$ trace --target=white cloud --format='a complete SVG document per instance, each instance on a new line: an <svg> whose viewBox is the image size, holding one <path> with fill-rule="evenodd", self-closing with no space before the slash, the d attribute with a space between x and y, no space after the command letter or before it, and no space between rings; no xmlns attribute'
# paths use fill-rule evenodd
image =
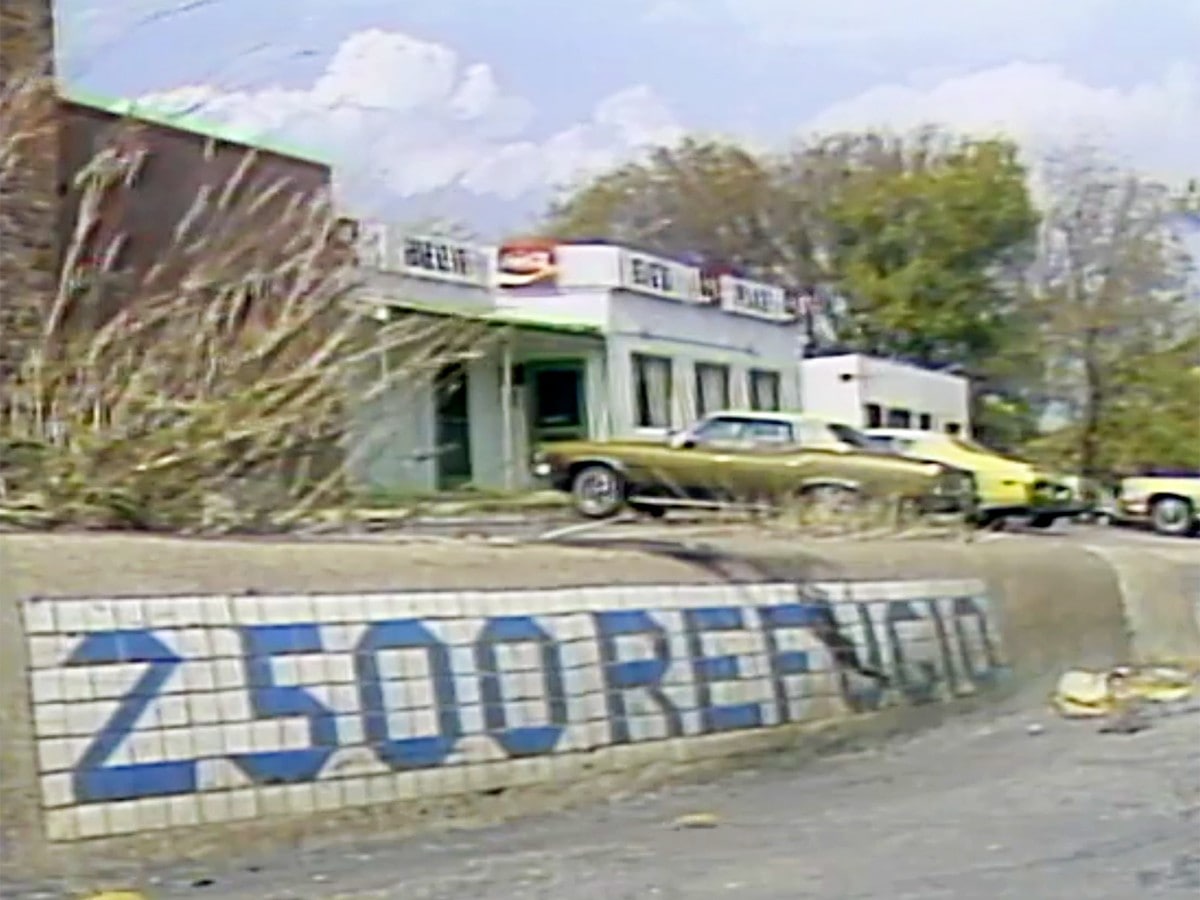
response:
<svg viewBox="0 0 1200 900"><path fill-rule="evenodd" d="M881 0L733 0L652 0L647 14L652 20L697 22L721 16L763 43L780 46L853 49L869 45L940 44L942 50L972 46L1005 52L1047 50L1098 15L1121 5L1125 0L1059 0L1053 3L1037 0L914 0L903 3ZM1190 4L1194 0L1160 0L1160 3Z"/></svg>
<svg viewBox="0 0 1200 900"><path fill-rule="evenodd" d="M805 124L805 130L828 131L866 127L881 127L902 131L928 124L939 124L970 132L1007 134L1019 140L1034 155L1081 140L1097 144L1124 161L1157 176L1172 179L1200 174L1196 153L1200 145L1200 68L1188 65L1173 66L1159 79L1122 89L1075 80L1061 66L1018 62L939 80L877 86L830 107Z"/></svg>
<svg viewBox="0 0 1200 900"><path fill-rule="evenodd" d="M409 197L448 187L464 187L477 193L510 198L608 166L648 145L673 141L682 133L670 112L647 86L633 86L600 101L589 118L541 140L526 137L536 111L526 99L504 90L487 64L465 64L451 48L394 31L370 30L353 33L336 50L321 76L301 89L270 87L228 93L207 85L189 86L141 98L138 103L166 112L185 110L265 138L285 139L330 156L348 200L361 204L379 197L381 190L392 197Z"/></svg>

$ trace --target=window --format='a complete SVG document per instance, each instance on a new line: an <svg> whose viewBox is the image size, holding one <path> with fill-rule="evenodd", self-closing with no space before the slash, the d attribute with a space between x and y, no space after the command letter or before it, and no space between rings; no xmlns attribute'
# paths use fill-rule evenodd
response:
<svg viewBox="0 0 1200 900"><path fill-rule="evenodd" d="M829 423L828 428L838 440L845 444L861 449L873 449L872 439L856 429L840 423Z"/></svg>
<svg viewBox="0 0 1200 900"><path fill-rule="evenodd" d="M864 410L865 419L867 428L876 428L881 427L883 423L882 410L881 405L872 403L865 405Z"/></svg>
<svg viewBox="0 0 1200 900"><path fill-rule="evenodd" d="M932 416L927 413L922 413L919 418L919 429L926 431L930 431L933 427Z"/></svg>
<svg viewBox="0 0 1200 900"><path fill-rule="evenodd" d="M792 430L789 423L782 421L754 419L746 417L715 416L697 424L689 436L698 444L726 444L733 443L757 446L775 446L792 442Z"/></svg>
<svg viewBox="0 0 1200 900"><path fill-rule="evenodd" d="M780 411L780 388L781 378L779 372L763 370L751 370L749 374L750 380L750 396L751 408L758 411Z"/></svg>
<svg viewBox="0 0 1200 900"><path fill-rule="evenodd" d="M696 414L700 416L729 407L729 370L727 366L704 363L695 363Z"/></svg>
<svg viewBox="0 0 1200 900"><path fill-rule="evenodd" d="M637 354L632 354L632 364L634 380L636 423L639 428L669 428L671 421L672 389L672 364L669 358Z"/></svg>
<svg viewBox="0 0 1200 900"><path fill-rule="evenodd" d="M745 437L751 444L770 446L793 443L792 427L786 422L770 420L749 420L746 426Z"/></svg>
<svg viewBox="0 0 1200 900"><path fill-rule="evenodd" d="M691 433L691 438L698 443L704 444L734 442L742 440L744 436L746 422L740 419L724 417L715 417L699 423Z"/></svg>
<svg viewBox="0 0 1200 900"><path fill-rule="evenodd" d="M910 410L896 408L888 409L887 416L887 427L896 428L910 428L912 416Z"/></svg>
<svg viewBox="0 0 1200 900"><path fill-rule="evenodd" d="M957 435L961 434L962 428L960 423L950 422L945 427L945 432L950 435Z"/></svg>

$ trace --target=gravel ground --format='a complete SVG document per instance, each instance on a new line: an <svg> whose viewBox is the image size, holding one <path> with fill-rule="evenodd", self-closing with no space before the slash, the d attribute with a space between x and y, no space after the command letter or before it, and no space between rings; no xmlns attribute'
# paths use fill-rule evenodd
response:
<svg viewBox="0 0 1200 900"><path fill-rule="evenodd" d="M1011 709L957 720L935 731L878 748L800 765L785 754L762 766L713 781L479 831L459 831L404 841L375 841L240 863L230 870L161 872L145 890L151 898L385 898L389 900L481 900L627 898L716 898L947 900L1117 900L1200 897L1200 715L1164 719L1137 735L1100 735L1095 724L1058 721L1039 709ZM681 827L679 816L711 814L704 828ZM11 884L0 893L8 900L34 896Z"/></svg>

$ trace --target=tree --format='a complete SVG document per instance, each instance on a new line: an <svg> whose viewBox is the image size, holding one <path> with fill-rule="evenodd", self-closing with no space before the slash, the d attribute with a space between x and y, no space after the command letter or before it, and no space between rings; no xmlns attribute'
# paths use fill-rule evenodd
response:
<svg viewBox="0 0 1200 900"><path fill-rule="evenodd" d="M937 365L958 364L975 376L987 374L992 361L1006 350L1019 327L1015 275L1031 257L1038 218L1026 186L1026 173L1011 142L954 138L930 131L908 141L872 139L869 156L860 152L849 158L850 166L828 209L835 235L832 265L852 309L855 345L866 352Z"/></svg>
<svg viewBox="0 0 1200 900"><path fill-rule="evenodd" d="M1187 285L1189 262L1171 225L1178 202L1164 186L1113 166L1086 148L1076 148L1051 160L1047 168L1047 204L1037 263L1030 272L1028 308L1040 325L1039 346L1047 363L1048 388L1071 422L1063 434L1074 443L1072 458L1085 475L1093 475L1135 462L1145 464L1195 455L1200 408L1195 375L1200 337L1200 316Z"/></svg>
<svg viewBox="0 0 1200 900"><path fill-rule="evenodd" d="M827 283L849 300L850 323L843 338L855 349L933 364L959 364L975 374L994 360L1016 323L1011 288L1017 271L1032 249L1037 217L1025 188L1025 173L1010 142L963 140L931 130L907 139L867 133L814 137L781 156L757 156L736 145L691 139L597 178L552 207L545 228L556 236L606 238L673 255L692 254L740 267L748 273L796 290Z"/></svg>
<svg viewBox="0 0 1200 900"><path fill-rule="evenodd" d="M658 148L648 156L601 175L553 203L546 218L545 231L561 238L603 238L675 257L692 255L754 270L772 269L777 263L777 184L769 165L738 145L690 138L671 148Z"/></svg>

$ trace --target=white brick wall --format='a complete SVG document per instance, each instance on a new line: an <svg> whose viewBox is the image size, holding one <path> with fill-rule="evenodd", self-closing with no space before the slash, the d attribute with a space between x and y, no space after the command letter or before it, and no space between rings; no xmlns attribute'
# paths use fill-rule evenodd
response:
<svg viewBox="0 0 1200 900"><path fill-rule="evenodd" d="M280 815L297 815L543 782L562 777L565 762L585 755L603 769L706 753L713 732L740 734L900 702L920 702L973 692L1002 672L997 626L982 584L973 580L805 585L661 585L490 592L149 598L31 601L24 604L41 794L49 840L64 841ZM835 622L864 669L886 673L888 686L853 670L827 626Z"/></svg>

